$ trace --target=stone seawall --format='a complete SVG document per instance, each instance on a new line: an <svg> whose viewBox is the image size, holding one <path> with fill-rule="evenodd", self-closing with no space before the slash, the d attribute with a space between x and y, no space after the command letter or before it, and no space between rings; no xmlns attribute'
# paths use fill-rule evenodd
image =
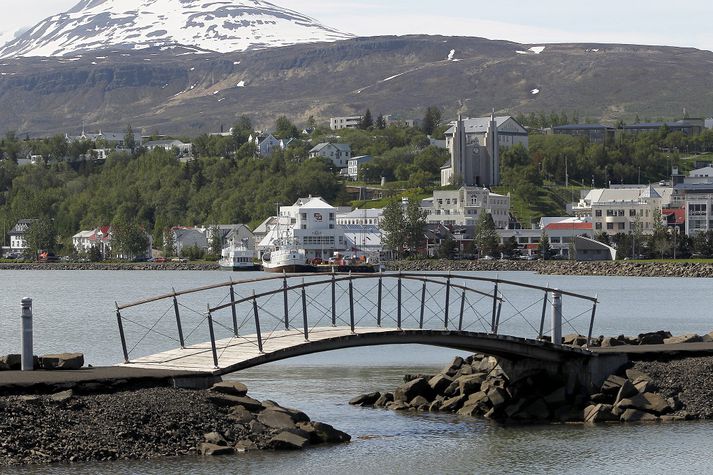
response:
<svg viewBox="0 0 713 475"><path fill-rule="evenodd" d="M138 262L134 263L0 263L0 270L104 270L128 270L151 271L165 271L169 270L192 271L219 270L220 268L217 263L193 263L189 262L185 263L171 262L162 263L144 262Z"/></svg>
<svg viewBox="0 0 713 475"><path fill-rule="evenodd" d="M713 277L713 263L667 262L607 261L583 262L560 260L547 261L503 260L403 260L385 262L386 271L402 271L406 272L421 271L445 272L472 271L527 271L550 275L622 276L651 277Z"/></svg>

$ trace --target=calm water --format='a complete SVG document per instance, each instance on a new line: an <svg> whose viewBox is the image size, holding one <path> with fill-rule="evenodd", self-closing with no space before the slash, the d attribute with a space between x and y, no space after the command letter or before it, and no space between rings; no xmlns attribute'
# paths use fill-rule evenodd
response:
<svg viewBox="0 0 713 475"><path fill-rule="evenodd" d="M330 423L354 436L354 442L343 446L319 448L299 453L260 453L208 460L197 458L169 459L158 461L12 469L2 469L2 473L112 474L233 473L579 473L594 471L601 473L712 473L713 423L696 423L586 427L582 426L502 427L480 420L433 414L405 414L349 407L345 402L357 393L395 387L405 372L434 371L451 359L455 351L427 347L401 346L346 350L304 357L243 372L235 376L248 384L251 394L303 409L315 419ZM0 354L19 351L19 301L25 295L34 299L36 353L82 350L90 364L112 364L121 358L113 311L114 301L125 302L168 291L224 281L228 274L215 272L121 272L98 271L68 272L0 271ZM500 273L500 277L600 296L595 334L635 334L642 331L668 329L675 333L712 331L713 279L681 279L536 276L528 273ZM511 333L529 335L529 324L514 318L509 321ZM509 296L520 310L535 297L515 292ZM187 302L188 307L205 308L204 300L223 299L220 292ZM565 312L573 316L581 311L575 304L565 300ZM162 348L171 342L147 341L146 348Z"/></svg>

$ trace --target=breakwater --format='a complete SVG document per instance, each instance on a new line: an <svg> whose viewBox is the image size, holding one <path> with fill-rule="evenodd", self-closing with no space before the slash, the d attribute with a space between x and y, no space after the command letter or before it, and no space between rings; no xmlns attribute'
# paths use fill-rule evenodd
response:
<svg viewBox="0 0 713 475"><path fill-rule="evenodd" d="M408 260L390 261L385 263L386 270L410 272L419 271L445 272L452 271L487 271L494 272L523 271L534 272L545 275L619 276L646 277L713 277L713 263L671 262L606 261L585 262L561 260L551 260L547 261L539 260L532 261L520 260Z"/></svg>
<svg viewBox="0 0 713 475"><path fill-rule="evenodd" d="M62 262L56 263L6 263L0 263L0 270L59 270L63 271L72 270L125 270L148 271L167 271L171 270L186 271L195 271L220 270L218 263L212 263L202 262L198 263L186 262L171 262L161 263L145 262L123 263L105 263L101 262L93 263L66 263Z"/></svg>

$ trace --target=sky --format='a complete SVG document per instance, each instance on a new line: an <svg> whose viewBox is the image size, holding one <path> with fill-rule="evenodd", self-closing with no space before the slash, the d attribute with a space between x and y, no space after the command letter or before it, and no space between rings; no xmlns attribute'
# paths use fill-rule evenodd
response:
<svg viewBox="0 0 713 475"><path fill-rule="evenodd" d="M278 5L295 10L315 18L324 24L360 36L395 34L441 34L451 36L475 36L534 44L558 42L627 43L691 47L713 51L713 29L710 24L713 13L713 2L702 0L682 0L673 4L670 0L602 0L593 3L567 0L514 1L450 0L444 3L431 0L273 0ZM20 29L28 27L47 17L67 10L79 0L0 0L3 10L0 20L0 38L7 38Z"/></svg>

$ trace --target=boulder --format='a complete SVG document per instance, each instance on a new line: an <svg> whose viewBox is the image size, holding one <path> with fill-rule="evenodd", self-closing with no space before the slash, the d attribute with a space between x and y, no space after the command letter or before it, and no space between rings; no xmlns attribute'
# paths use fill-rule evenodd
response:
<svg viewBox="0 0 713 475"><path fill-rule="evenodd" d="M611 337L606 337L602 339L600 346L603 347L609 347L620 346L624 344L623 342L615 338Z"/></svg>
<svg viewBox="0 0 713 475"><path fill-rule="evenodd" d="M480 372L489 373L496 368L498 364L497 360L493 357L486 357L481 360L476 371Z"/></svg>
<svg viewBox="0 0 713 475"><path fill-rule="evenodd" d="M394 397L395 400L399 400L407 402L418 396L422 396L429 401L433 399L433 391L425 378L418 378L400 386L395 390Z"/></svg>
<svg viewBox="0 0 713 475"><path fill-rule="evenodd" d="M424 405L428 407L429 403L428 399L427 401L423 396L416 396L415 398L410 401L409 402L409 406L415 408L419 408Z"/></svg>
<svg viewBox="0 0 713 475"><path fill-rule="evenodd" d="M487 393L488 399L494 408L498 408L502 406L507 402L508 398L506 391L503 389L498 387L490 389Z"/></svg>
<svg viewBox="0 0 713 475"><path fill-rule="evenodd" d="M222 446L204 442L198 445L198 450L202 455L207 456L216 456L233 454L236 450L232 447Z"/></svg>
<svg viewBox="0 0 713 475"><path fill-rule="evenodd" d="M694 334L686 334L684 335L674 336L664 339L663 342L665 344L673 344L694 343L698 343L703 341L700 335Z"/></svg>
<svg viewBox="0 0 713 475"><path fill-rule="evenodd" d="M619 403L621 400L635 396L639 393L638 389L632 383L629 379L626 379L620 388L615 399L615 404Z"/></svg>
<svg viewBox="0 0 713 475"><path fill-rule="evenodd" d="M655 422L659 420L659 419L656 415L636 409L630 408L623 412L619 419L623 422Z"/></svg>
<svg viewBox="0 0 713 475"><path fill-rule="evenodd" d="M639 393L655 392L658 389L655 383L650 380L640 380L633 384Z"/></svg>
<svg viewBox="0 0 713 475"><path fill-rule="evenodd" d="M434 400L429 406L428 411L433 412L439 411L445 398L444 397L439 395Z"/></svg>
<svg viewBox="0 0 713 475"><path fill-rule="evenodd" d="M377 400L381 397L381 393L377 392L372 392L374 393L369 393L360 395L353 398L349 402L349 404L364 407L373 406Z"/></svg>
<svg viewBox="0 0 713 475"><path fill-rule="evenodd" d="M453 397L458 394L459 388L459 384L454 381L442 392L442 395L446 397Z"/></svg>
<svg viewBox="0 0 713 475"><path fill-rule="evenodd" d="M456 356L450 365L446 366L441 372L441 373L451 377L455 375L461 368L466 361L460 356Z"/></svg>
<svg viewBox="0 0 713 475"><path fill-rule="evenodd" d="M409 409L409 407L407 403L403 401L399 400L396 400L389 403L385 406L386 408L387 409L395 411L400 411Z"/></svg>
<svg viewBox="0 0 713 475"><path fill-rule="evenodd" d="M60 354L52 354L44 355L39 357L39 364L42 369L49 370L72 370L81 369L84 364L84 355L81 353L64 353Z"/></svg>
<svg viewBox="0 0 713 475"><path fill-rule="evenodd" d="M297 428L295 422L289 414L272 408L268 408L257 415L257 420L268 428L284 430Z"/></svg>
<svg viewBox="0 0 713 475"><path fill-rule="evenodd" d="M615 396L605 394L601 393L595 393L590 396L590 401L595 404L604 403L609 403L613 404L615 397Z"/></svg>
<svg viewBox="0 0 713 475"><path fill-rule="evenodd" d="M211 391L237 396L244 396L247 394L248 390L247 386L237 381L222 381L213 385L210 389Z"/></svg>
<svg viewBox="0 0 713 475"><path fill-rule="evenodd" d="M374 406L377 407L385 407L388 403L393 401L394 397L392 393L384 393L374 402Z"/></svg>
<svg viewBox="0 0 713 475"><path fill-rule="evenodd" d="M247 396L233 396L228 394L218 393L208 394L208 400L214 404L221 407L225 407L242 406L250 412L261 412L264 408L261 402Z"/></svg>
<svg viewBox="0 0 713 475"><path fill-rule="evenodd" d="M255 419L255 415L242 406L236 406L231 408L228 415L228 418L240 424L247 424Z"/></svg>
<svg viewBox="0 0 713 475"><path fill-rule="evenodd" d="M463 404L467 397L463 395L460 395L444 400L441 405L440 410L444 412L454 412L461 408Z"/></svg>
<svg viewBox="0 0 713 475"><path fill-rule="evenodd" d="M471 365L463 365L456 373L455 377L457 378L461 376L473 374L474 370Z"/></svg>
<svg viewBox="0 0 713 475"><path fill-rule="evenodd" d="M256 419L249 422L248 426L251 432L258 435L264 433L267 429L267 427L263 424L257 420Z"/></svg>
<svg viewBox="0 0 713 475"><path fill-rule="evenodd" d="M278 405L269 406L265 408L271 410L284 413L288 415L295 423L300 422L309 422L310 420L309 416L300 410L288 408L283 407Z"/></svg>
<svg viewBox="0 0 713 475"><path fill-rule="evenodd" d="M475 404L488 403L489 401L488 397L486 393L482 391L479 391L469 395L466 404Z"/></svg>
<svg viewBox="0 0 713 475"><path fill-rule="evenodd" d="M457 415L468 416L476 416L482 413L481 407L477 404L469 404L465 405L457 411Z"/></svg>
<svg viewBox="0 0 713 475"><path fill-rule="evenodd" d="M453 381L453 379L444 374L437 374L428 381L429 386L430 386L435 394L441 394Z"/></svg>
<svg viewBox="0 0 713 475"><path fill-rule="evenodd" d="M581 347L587 344L587 337L582 335L576 334L568 334L563 337L563 344L573 346Z"/></svg>
<svg viewBox="0 0 713 475"><path fill-rule="evenodd" d="M638 344L641 345L659 344L663 344L665 338L670 338L672 333L665 331L659 331L657 332L652 332L639 334L638 339Z"/></svg>
<svg viewBox="0 0 713 475"><path fill-rule="evenodd" d="M21 354L10 354L6 355L0 356L0 370L21 370Z"/></svg>
<svg viewBox="0 0 713 475"><path fill-rule="evenodd" d="M595 405L591 405L585 408L583 414L583 421L589 423L599 423L604 422L617 421L618 417L612 412L614 406L607 404L597 404Z"/></svg>
<svg viewBox="0 0 713 475"><path fill-rule="evenodd" d="M299 425L300 429L306 430L306 432L314 435L317 439L317 443L342 443L351 441L351 435L336 429L331 425L319 422L311 422L307 423L300 423Z"/></svg>
<svg viewBox="0 0 713 475"><path fill-rule="evenodd" d="M645 380L650 381L651 377L645 373L639 370L632 368L628 368L625 372L627 378L634 384L640 381Z"/></svg>
<svg viewBox="0 0 713 475"><path fill-rule="evenodd" d="M209 444L220 446L228 446L227 442L221 434L217 432L212 432L204 434L204 441Z"/></svg>
<svg viewBox="0 0 713 475"><path fill-rule="evenodd" d="M480 391L481 385L485 379L486 375L483 373L474 373L476 374L465 375L458 378L454 381L458 384L458 391L460 394L467 395Z"/></svg>
<svg viewBox="0 0 713 475"><path fill-rule="evenodd" d="M70 400L74 395L72 388L67 390L63 391L53 394L50 396L50 400L54 402L65 402Z"/></svg>
<svg viewBox="0 0 713 475"><path fill-rule="evenodd" d="M644 393L623 399L616 404L616 407L623 410L630 409L635 409L660 415L670 412L671 408L666 400L657 394L653 393Z"/></svg>
<svg viewBox="0 0 713 475"><path fill-rule="evenodd" d="M250 451L258 449L257 445L252 441L248 439L244 439L237 442L234 447L236 451L241 453Z"/></svg>
<svg viewBox="0 0 713 475"><path fill-rule="evenodd" d="M608 395L615 396L618 394L619 390L626 380L625 378L618 376L614 375L610 375L603 383L601 389L601 393Z"/></svg>
<svg viewBox="0 0 713 475"><path fill-rule="evenodd" d="M267 447L276 450L297 450L302 449L310 444L308 438L303 435L284 430L273 437L267 442Z"/></svg>

